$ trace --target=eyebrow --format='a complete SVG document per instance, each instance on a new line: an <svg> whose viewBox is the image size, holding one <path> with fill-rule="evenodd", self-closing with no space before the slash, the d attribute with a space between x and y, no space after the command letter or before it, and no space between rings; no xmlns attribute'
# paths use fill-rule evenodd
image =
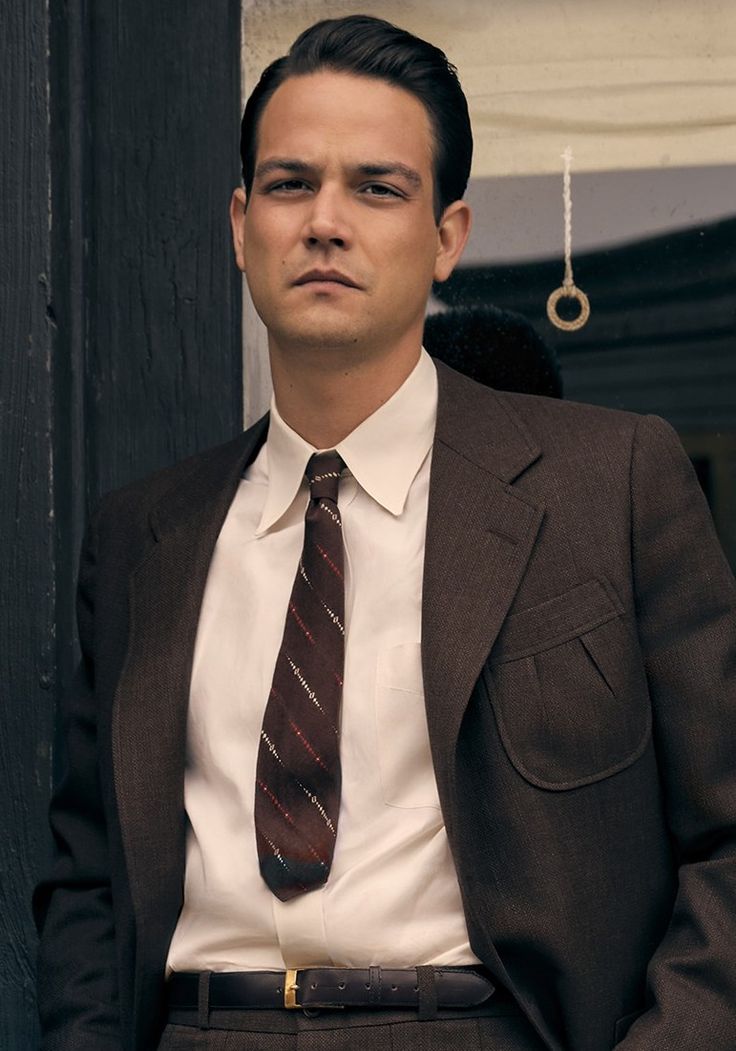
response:
<svg viewBox="0 0 736 1051"><path fill-rule="evenodd" d="M353 169L356 173L365 177L380 177L397 175L403 178L417 190L421 188L422 182L420 174L414 169L407 165L400 162L375 162L356 165ZM263 178L275 172L280 171L298 175L308 174L318 169L304 161L296 159L274 157L261 162L256 168L254 175L255 179Z"/></svg>
<svg viewBox="0 0 736 1051"><path fill-rule="evenodd" d="M364 164L357 166L357 171L361 174L368 177L378 177L396 175L403 177L410 184L417 189L421 188L422 184L422 179L418 172L412 168L400 162L388 162L386 163Z"/></svg>
<svg viewBox="0 0 736 1051"><path fill-rule="evenodd" d="M256 179L264 177L276 171L285 171L296 174L305 174L309 169L309 165L302 161L283 158L271 158L257 165L255 170L254 177Z"/></svg>

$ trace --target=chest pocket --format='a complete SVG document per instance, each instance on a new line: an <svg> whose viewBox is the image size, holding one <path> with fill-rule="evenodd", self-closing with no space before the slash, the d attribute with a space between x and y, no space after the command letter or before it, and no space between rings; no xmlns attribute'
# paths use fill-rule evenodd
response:
<svg viewBox="0 0 736 1051"><path fill-rule="evenodd" d="M651 733L651 715L645 673L636 634L619 601L600 580L591 580L537 606L508 617L483 675L505 751L518 772L533 785L550 790L572 789L609 777L631 764L643 753Z"/></svg>

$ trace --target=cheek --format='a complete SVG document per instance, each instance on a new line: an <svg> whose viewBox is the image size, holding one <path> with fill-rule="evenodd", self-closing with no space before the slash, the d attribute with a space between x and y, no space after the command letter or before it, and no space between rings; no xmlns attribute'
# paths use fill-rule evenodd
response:
<svg viewBox="0 0 736 1051"><path fill-rule="evenodd" d="M388 267L392 272L397 291L407 291L414 288L425 290L432 280L436 255L436 239L431 236L420 238L407 236L403 237L399 236L394 239L390 252Z"/></svg>
<svg viewBox="0 0 736 1051"><path fill-rule="evenodd" d="M293 219L274 215L269 217L251 216L245 227L245 252L246 260L269 266L282 264L287 253L289 243L293 241L295 236L294 229L295 224Z"/></svg>
<svg viewBox="0 0 736 1051"><path fill-rule="evenodd" d="M434 260L437 246L437 229L433 222L425 217L420 223L412 222L405 225L399 224L394 225L388 234L392 242L392 251L396 254L413 260L415 266L423 267L427 259Z"/></svg>

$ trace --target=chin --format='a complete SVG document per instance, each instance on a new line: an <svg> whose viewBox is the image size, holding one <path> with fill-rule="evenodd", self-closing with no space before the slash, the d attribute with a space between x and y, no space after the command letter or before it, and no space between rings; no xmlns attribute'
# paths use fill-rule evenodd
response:
<svg viewBox="0 0 736 1051"><path fill-rule="evenodd" d="M283 330L279 335L279 343L283 346L290 345L306 351L339 351L357 348L371 338L369 333L354 326L317 323Z"/></svg>

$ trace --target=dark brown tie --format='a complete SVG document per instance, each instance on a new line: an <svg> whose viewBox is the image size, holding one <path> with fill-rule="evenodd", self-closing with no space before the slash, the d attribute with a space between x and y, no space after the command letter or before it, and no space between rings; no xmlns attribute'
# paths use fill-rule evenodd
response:
<svg viewBox="0 0 736 1051"><path fill-rule="evenodd" d="M344 660L344 591L342 527L337 502L339 479L344 463L335 450L312 455L305 471L310 485L310 500L305 519L304 545L287 611L284 632L262 726L257 765L255 801L256 840L262 877L276 896L284 901L324 884L328 878L334 850L340 800L339 732Z"/></svg>

